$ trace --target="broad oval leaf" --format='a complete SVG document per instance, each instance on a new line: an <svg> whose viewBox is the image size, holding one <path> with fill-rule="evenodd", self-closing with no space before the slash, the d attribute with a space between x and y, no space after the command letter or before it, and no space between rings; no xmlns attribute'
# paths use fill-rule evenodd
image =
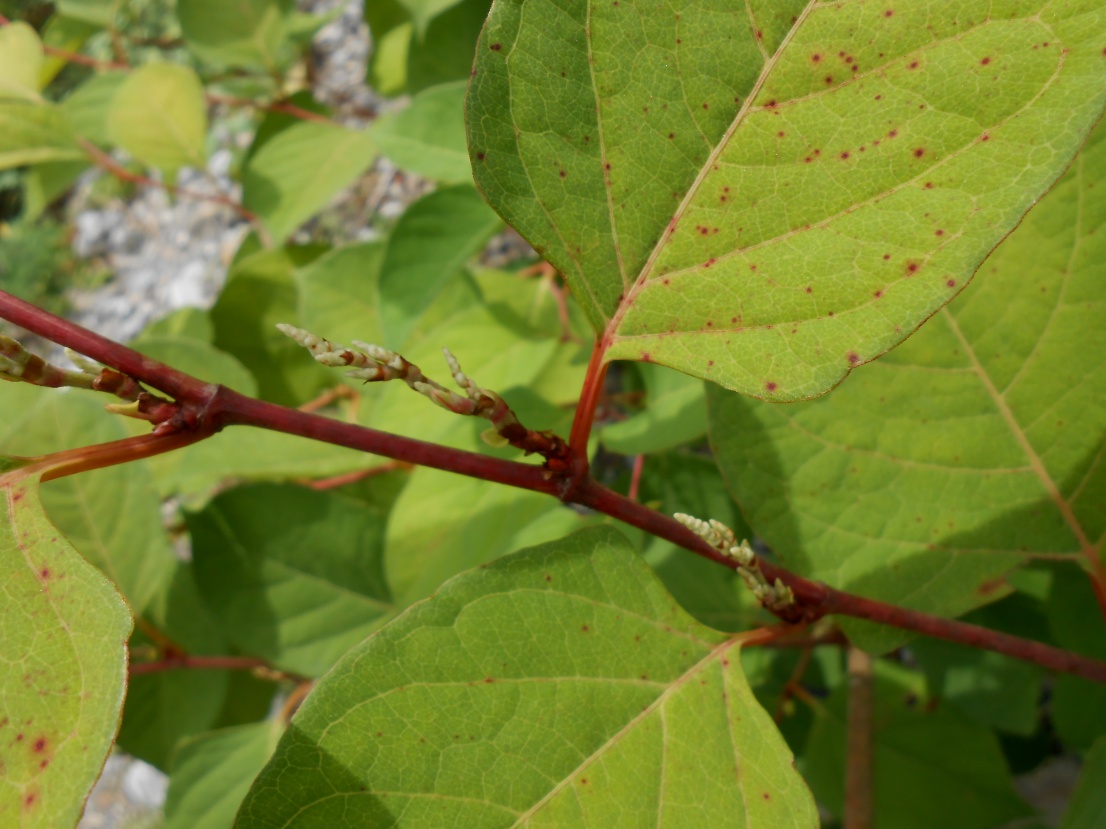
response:
<svg viewBox="0 0 1106 829"><path fill-rule="evenodd" d="M540 827L816 827L816 808L768 714L759 707L740 669L740 641L704 628L680 610L622 536L608 528L598 528L519 553L458 577L350 653L318 686L301 709L239 811L237 827Z"/></svg>
<svg viewBox="0 0 1106 829"><path fill-rule="evenodd" d="M310 676L320 676L346 651L366 637L393 608L383 572L384 517L347 497L295 485L258 484L239 487L218 495L203 511L185 515L192 538L196 583L207 604L223 624L228 639L246 653L261 657L281 668Z"/></svg>
<svg viewBox="0 0 1106 829"><path fill-rule="evenodd" d="M38 480L0 460L0 489L0 579L5 597L0 603L0 748L0 825L29 829L73 826L79 820L86 798L109 753L119 722L126 686L127 640L131 627L131 615L121 596L99 571L83 559L48 520L38 500Z"/></svg>
<svg viewBox="0 0 1106 829"><path fill-rule="evenodd" d="M659 362L747 394L774 400L807 398L833 387L849 370L898 344L961 289L987 255L1067 165L1106 102L1106 7L1081 0L1014 2L762 2L741 4L688 0L661 7L639 0L566 4L550 0L498 0L479 43L468 105L469 143L476 181L492 205L565 275L596 329L602 331L606 358Z"/></svg>
<svg viewBox="0 0 1106 829"><path fill-rule="evenodd" d="M403 169L441 182L452 183L471 182L472 173L466 146L463 107L467 81L455 81L426 89L414 97L409 107L399 112L382 117L373 125L373 135L381 152Z"/></svg>
<svg viewBox="0 0 1106 829"><path fill-rule="evenodd" d="M232 66L256 68L271 73L277 72L282 61L281 48L285 40L285 25L293 5L291 0L238 0L229 8L225 0L178 0L177 11L182 32L189 50L203 60L217 66Z"/></svg>
<svg viewBox="0 0 1106 829"><path fill-rule="evenodd" d="M20 20L0 28L0 98L13 97L37 100L45 58L42 43L34 28Z"/></svg>
<svg viewBox="0 0 1106 829"><path fill-rule="evenodd" d="M796 570L844 589L929 612L956 615L1002 595L1001 575L1033 553L1081 559L1099 573L1106 522L1106 471L1100 463L1106 439L1106 239L1100 230L1106 220L1106 127L1097 128L1071 170L989 260L971 287L915 336L826 398L780 407L743 399L715 388L708 395L712 443L729 488L755 530ZM876 632L865 624L864 645L883 649L903 641L897 632Z"/></svg>
<svg viewBox="0 0 1106 829"><path fill-rule="evenodd" d="M207 126L206 108L203 87L195 71L186 66L164 63L150 63L136 70L121 84L114 96L108 114L108 128L115 141L143 163L162 170L171 180L182 166L202 167L204 163L204 144Z"/></svg>
<svg viewBox="0 0 1106 829"><path fill-rule="evenodd" d="M76 143L76 138L65 116L57 106L49 103L39 103L23 100L0 100L0 170L54 161L78 160L85 156Z"/></svg>
<svg viewBox="0 0 1106 829"><path fill-rule="evenodd" d="M375 147L368 132L349 130L336 125L316 122L302 122L287 128L266 140L248 159L242 172L244 206L258 215L276 242L280 243L362 173L375 158Z"/></svg>

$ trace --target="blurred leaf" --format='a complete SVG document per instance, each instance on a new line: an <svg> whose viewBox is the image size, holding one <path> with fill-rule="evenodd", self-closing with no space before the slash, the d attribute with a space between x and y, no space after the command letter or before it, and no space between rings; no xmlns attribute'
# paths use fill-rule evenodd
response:
<svg viewBox="0 0 1106 829"><path fill-rule="evenodd" d="M411 205L400 218L390 237L380 272L379 286L382 333L385 342L401 343L407 340L422 314L433 302L447 281L454 277L463 264L484 248L489 239L502 227L502 222L471 186L461 185L437 190Z"/></svg>
<svg viewBox="0 0 1106 829"><path fill-rule="evenodd" d="M37 499L38 478L21 472L17 461L0 463L0 497L4 507L0 524L0 576L5 598L0 604L0 663L0 777L0 824L25 829L47 829L76 825L91 788L111 749L126 688L126 640L131 627L130 614L121 596L96 568L87 563L48 520Z"/></svg>
<svg viewBox="0 0 1106 829"><path fill-rule="evenodd" d="M55 4L61 14L74 19L84 21L102 28L110 28L113 24L115 13L123 0L56 0Z"/></svg>
<svg viewBox="0 0 1106 829"><path fill-rule="evenodd" d="M355 339L374 343L383 340L378 282L387 246L384 242L375 241L336 248L295 272L298 301L298 313L303 325L314 333L347 346ZM392 341L387 345L397 349L403 343ZM341 375L333 374L336 382Z"/></svg>
<svg viewBox="0 0 1106 829"><path fill-rule="evenodd" d="M197 583L204 598L234 645L283 669L307 676L320 676L349 648L363 640L393 608L382 568L384 523L382 515L342 496L295 485L258 484L239 487L220 494L201 512L186 516L192 540Z"/></svg>
<svg viewBox="0 0 1106 829"><path fill-rule="evenodd" d="M426 89L415 96L408 107L396 113L386 115L375 122L372 134L380 151L394 163L405 170L443 183L471 183L472 173L466 145L464 121L464 98L468 81L457 81Z"/></svg>
<svg viewBox="0 0 1106 829"><path fill-rule="evenodd" d="M1095 829L1106 824L1106 738L1098 739L1085 758L1077 787L1072 797L1059 829Z"/></svg>
<svg viewBox="0 0 1106 829"><path fill-rule="evenodd" d="M377 154L369 132L348 130L338 126L315 122L301 122L282 131L271 138L251 156L242 171L243 205L261 218L275 242L279 244L368 168Z"/></svg>
<svg viewBox="0 0 1106 829"><path fill-rule="evenodd" d="M139 343L164 337L181 337L210 344L214 336L214 328L208 312L192 307L185 307L173 311L149 324L138 336L135 342Z"/></svg>
<svg viewBox="0 0 1106 829"><path fill-rule="evenodd" d="M461 480L454 474L428 468L417 468L395 504L388 522L385 559L388 582L396 597L397 606L404 607L431 594L449 578L523 547L555 540L583 526L586 518L549 496L478 480Z"/></svg>
<svg viewBox="0 0 1106 829"><path fill-rule="evenodd" d="M215 330L215 347L236 357L256 378L261 398L286 405L298 405L310 399L328 384L327 372L311 359L303 360L303 350L274 327L278 322L296 323L296 291L293 276L296 267L310 261L322 251L316 249L286 248L262 251L236 262L228 275L227 283L210 313Z"/></svg>
<svg viewBox="0 0 1106 829"><path fill-rule="evenodd" d="M656 453L673 448L705 436L707 431L707 412L702 381L661 366L643 364L638 367L644 379L646 389L645 410L626 419L603 427L599 435L605 447L611 451L627 455Z"/></svg>
<svg viewBox="0 0 1106 829"><path fill-rule="evenodd" d="M513 825L627 827L657 824L722 827L816 827L816 810L770 717L758 707L740 670L739 643L700 626L680 611L622 536L610 529L595 529L519 553L459 577L352 651L316 688L297 715L244 802L236 825L242 829L272 825L443 826L485 827Z"/></svg>
<svg viewBox="0 0 1106 829"><path fill-rule="evenodd" d="M108 120L114 98L129 76L123 72L102 72L94 75L84 82L58 105L75 133L96 144L103 146L111 145L114 139L110 131Z"/></svg>
<svg viewBox="0 0 1106 829"><path fill-rule="evenodd" d="M910 644L911 652L929 679L934 694L960 710L975 722L1006 732L1028 737L1037 730L1040 719L1039 704L1042 692L1042 670L1037 666L995 653L934 639L920 639Z"/></svg>
<svg viewBox="0 0 1106 829"><path fill-rule="evenodd" d="M0 170L46 162L83 159L85 154L76 146L75 137L63 113L56 106L46 103L35 103L19 100L0 100Z"/></svg>
<svg viewBox="0 0 1106 829"><path fill-rule="evenodd" d="M1029 813L1028 807L1017 795L996 738L991 732L946 706L926 705L919 676L883 662L876 662L875 681L873 779L874 825L910 829L931 829L937 826L954 826L958 829L992 829ZM841 816L846 768L846 723L847 685L834 692L826 703L815 706L816 721L805 753L804 775L818 800L834 814Z"/></svg>
<svg viewBox="0 0 1106 829"><path fill-rule="evenodd" d="M174 368L206 382L221 384L240 393L250 396L257 396L257 384L252 374L235 358L205 342L183 336L163 335L159 336L146 336L134 346L139 352Z"/></svg>
<svg viewBox="0 0 1106 829"><path fill-rule="evenodd" d="M396 0L375 0L364 4L364 19L370 31L373 47L367 66L366 83L382 95L393 96L402 93L406 84L406 66L413 27L406 9Z"/></svg>
<svg viewBox="0 0 1106 829"><path fill-rule="evenodd" d="M951 10L946 2L813 4L793 0L732 13L728 6L683 1L647 15L633 3L564 4L557 0L497 3L480 38L466 119L477 184L494 208L566 277L593 325L610 343L604 358L661 363L752 396L787 402L827 392L852 369L899 344L962 289L985 258L1068 165L1106 104L1101 53L1106 46L1106 7L1078 0L1003 4L969 0Z"/></svg>
<svg viewBox="0 0 1106 829"><path fill-rule="evenodd" d="M86 161L56 161L36 164L24 172L24 203L21 221L30 223L34 221L60 196L75 184L80 175L91 166Z"/></svg>
<svg viewBox="0 0 1106 829"><path fill-rule="evenodd" d="M1095 659L1106 660L1106 641L1102 614L1087 574L1073 568L1055 571L1050 596L1046 606L1050 628L1057 645ZM1060 675L1055 678L1050 708L1052 721L1059 737L1068 749L1087 750L1106 733L1106 687L1074 676Z"/></svg>
<svg viewBox="0 0 1106 829"><path fill-rule="evenodd" d="M169 181L173 181L179 168L186 165L202 169L205 164L204 148L207 128L207 117L203 86L195 72L190 67L166 63L148 63L130 73L116 91L108 113L108 129L115 142L146 165L160 169Z"/></svg>
<svg viewBox="0 0 1106 829"><path fill-rule="evenodd" d="M1096 556L1106 525L1106 468L1096 462L1106 438L1106 364L1097 355L1106 352L1105 236L1095 231L1106 219L1106 189L1094 187L1106 177L1106 127L1095 130L1072 169L993 255L975 283L907 343L859 372L827 398L780 407L746 400L712 387L708 395L713 447L731 491L755 529L797 571L849 591L941 615L955 615L1003 595L1001 575L1032 553ZM887 649L905 640L898 632L849 622L849 632L864 648Z"/></svg>
<svg viewBox="0 0 1106 829"><path fill-rule="evenodd" d="M165 806L165 829L231 829L237 810L253 779L269 759L282 730L278 723L270 721L205 733L183 743L174 756L173 769Z"/></svg>
<svg viewBox="0 0 1106 829"><path fill-rule="evenodd" d="M11 97L22 99L37 100L45 60L42 43L35 29L23 21L15 21L0 29L0 99Z"/></svg>
<svg viewBox="0 0 1106 829"><path fill-rule="evenodd" d="M407 53L407 89L413 93L444 83L469 78L473 71L474 53L478 37L489 13L490 0L461 0L428 21L424 34L413 31Z"/></svg>
<svg viewBox="0 0 1106 829"><path fill-rule="evenodd" d="M224 0L177 0L177 14L185 41L190 51L202 60L219 67L242 67L259 69L271 74L276 72L282 63L280 52L284 41L287 18L293 7L292 0L236 0L230 8Z"/></svg>
<svg viewBox="0 0 1106 829"><path fill-rule="evenodd" d="M41 33L45 46L61 50L65 53L79 53L86 41L101 28L94 24L59 13L55 13L50 17ZM70 62L61 54L51 54L46 56L39 78L39 88L45 88Z"/></svg>

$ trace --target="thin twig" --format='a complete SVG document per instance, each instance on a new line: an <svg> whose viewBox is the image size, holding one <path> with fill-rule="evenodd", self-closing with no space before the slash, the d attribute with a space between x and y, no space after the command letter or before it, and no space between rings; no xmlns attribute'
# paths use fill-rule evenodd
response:
<svg viewBox="0 0 1106 829"><path fill-rule="evenodd" d="M313 489L321 491L336 488L381 475L396 471L406 471L414 468L412 464L396 461L392 461L371 468L356 470L327 478L317 479L307 482L307 485Z"/></svg>
<svg viewBox="0 0 1106 829"><path fill-rule="evenodd" d="M131 663L127 671L131 676L178 670L251 670L262 669L271 670L269 664L263 660L249 657L231 656L206 656L179 654L148 662Z"/></svg>
<svg viewBox="0 0 1106 829"><path fill-rule="evenodd" d="M639 493L645 458L645 454L640 454L635 457L631 473L631 479L628 492L628 497L635 502L639 499Z"/></svg>
<svg viewBox="0 0 1106 829"><path fill-rule="evenodd" d="M119 179L166 191L176 195L223 205L231 209L256 228L260 228L261 224L258 216L230 197L220 194L207 194L176 186L172 186L143 175L134 173L124 167L108 154L86 139L78 137L77 142L95 164Z"/></svg>

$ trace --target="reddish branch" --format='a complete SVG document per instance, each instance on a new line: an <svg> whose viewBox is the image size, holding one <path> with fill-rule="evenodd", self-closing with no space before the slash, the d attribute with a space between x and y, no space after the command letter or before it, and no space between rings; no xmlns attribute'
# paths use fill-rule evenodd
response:
<svg viewBox="0 0 1106 829"><path fill-rule="evenodd" d="M218 204L228 207L252 225L261 228L259 217L230 197L219 194L208 194L168 184L128 170L108 154L86 139L78 137L77 142L95 164L120 180L160 189L179 196Z"/></svg>
<svg viewBox="0 0 1106 829"><path fill-rule="evenodd" d="M0 291L0 316L32 332L85 355L157 389L176 401L165 422L142 444L144 452L167 446L170 440L192 442L230 425L253 425L385 456L401 461L549 494L568 502L587 506L733 569L736 564L672 518L644 506L597 483L586 474L586 442L590 417L578 417L572 434L583 441L572 443L581 460L574 471L561 475L537 465L509 461L398 436L249 398L220 386L211 385L169 367ZM797 601L784 620L795 624L810 623L832 613L850 616L1034 662L1046 668L1106 684L1106 663L1033 641L951 619L946 619L846 593L804 578L763 561L759 566L770 583L778 578L790 587ZM77 450L94 454L100 466L132 460L135 444L127 442L126 452L112 456L113 444ZM580 408L595 407L602 369L592 371Z"/></svg>

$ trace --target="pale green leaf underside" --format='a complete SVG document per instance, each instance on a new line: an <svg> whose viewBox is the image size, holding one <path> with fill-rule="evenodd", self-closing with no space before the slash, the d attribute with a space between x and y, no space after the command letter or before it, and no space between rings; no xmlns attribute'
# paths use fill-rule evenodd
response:
<svg viewBox="0 0 1106 829"><path fill-rule="evenodd" d="M38 501L37 483L11 471L6 481L0 477L0 670L0 826L50 829L77 824L88 792L101 771L117 730L126 684L126 644L132 621L126 605L107 579L75 551L46 518Z"/></svg>
<svg viewBox="0 0 1106 829"><path fill-rule="evenodd" d="M469 141L477 183L495 208L565 274L595 328L605 331L606 358L656 361L748 394L780 401L814 396L833 386L853 367L896 345L961 289L984 258L1067 165L1106 101L1106 9L1099 0L1036 2L790 3L733 5L716 0L685 0L661 9L639 1L560 4L547 0L498 0L480 42L469 102Z"/></svg>
<svg viewBox="0 0 1106 829"><path fill-rule="evenodd" d="M915 336L826 398L780 407L747 400L719 390L709 395L712 442L728 485L753 526L797 570L844 589L930 612L955 615L1002 595L992 581L1030 554L1065 555L1094 564L1106 536L1106 363L1106 235L1106 128L1098 127L1068 173L988 261L971 287ZM893 634L864 639L870 647L886 647L901 639Z"/></svg>
<svg viewBox="0 0 1106 829"><path fill-rule="evenodd" d="M296 717L240 810L237 827L534 827L813 827L818 823L814 805L775 726L753 697L739 666L738 643L697 624L680 609L618 533L603 527L529 550L460 576L349 654L318 686Z"/></svg>

